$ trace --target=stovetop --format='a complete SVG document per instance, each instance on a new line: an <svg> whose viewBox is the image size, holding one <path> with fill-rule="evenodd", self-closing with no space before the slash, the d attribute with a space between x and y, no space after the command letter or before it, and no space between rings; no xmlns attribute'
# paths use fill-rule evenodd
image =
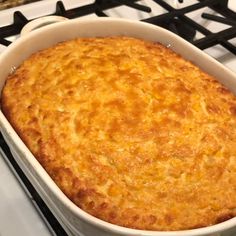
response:
<svg viewBox="0 0 236 236"><path fill-rule="evenodd" d="M47 15L59 15L70 19L80 17L95 18L100 16L107 17L118 17L144 21L159 25L179 34L186 39L215 58L236 73L236 0L178 0L150 0L134 1L112 0L64 0L60 1L54 0L33 1L35 2L28 4L0 11L0 53L5 50L14 41L20 36L20 32L27 22L31 22L36 18ZM0 135L1 156L3 157L0 161L0 190L1 194L0 209L0 235L7 236L23 235L25 236L38 235L42 236L57 235L66 235L71 233L65 228L63 228L47 207L23 173L17 165L8 148L4 140ZM20 0L22 4L29 1ZM0 3L9 1L0 0Z"/></svg>

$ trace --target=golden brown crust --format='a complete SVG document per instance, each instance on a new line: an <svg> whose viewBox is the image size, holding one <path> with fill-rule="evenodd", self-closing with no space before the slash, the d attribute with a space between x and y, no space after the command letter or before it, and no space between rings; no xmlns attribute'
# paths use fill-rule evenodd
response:
<svg viewBox="0 0 236 236"><path fill-rule="evenodd" d="M181 230L208 226L236 216L236 97L210 76L162 45L126 37L78 39L61 43L53 47L34 54L19 67L14 74L9 76L2 93L2 110L32 152L66 195L78 206L96 217L112 223L132 228L151 230Z"/></svg>

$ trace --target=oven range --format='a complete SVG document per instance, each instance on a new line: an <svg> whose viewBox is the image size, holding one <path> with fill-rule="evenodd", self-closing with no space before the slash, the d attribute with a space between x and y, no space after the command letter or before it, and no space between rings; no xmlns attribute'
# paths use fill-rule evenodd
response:
<svg viewBox="0 0 236 236"><path fill-rule="evenodd" d="M19 38L21 34L25 34L34 29L53 22L80 17L82 18L113 17L127 18L135 20L140 20L164 27L184 38L210 55L236 73L236 0L148 0L134 1L112 0L64 0L58 1L54 0L32 1L0 1L0 53L4 51L11 43ZM58 235L71 235L70 231L54 216L35 190L15 161L10 152L2 136L0 136L0 204L0 236L9 236L22 235L26 236L37 235L43 236ZM224 236L231 236L236 235L236 232L229 235Z"/></svg>

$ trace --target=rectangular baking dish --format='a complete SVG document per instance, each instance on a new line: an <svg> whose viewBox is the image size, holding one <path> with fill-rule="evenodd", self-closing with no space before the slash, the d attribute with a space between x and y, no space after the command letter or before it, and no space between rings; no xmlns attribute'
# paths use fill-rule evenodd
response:
<svg viewBox="0 0 236 236"><path fill-rule="evenodd" d="M97 37L122 35L135 37L161 43L167 46L188 60L199 66L204 71L214 76L234 93L236 94L236 75L206 54L178 36L162 28L145 23L129 20L110 18L99 18L97 19L71 20L47 26L32 32L27 35L22 37L12 44L6 50L0 57L0 89L2 89L7 76L11 72L33 53L40 50L51 46L59 42L79 37ZM0 111L0 129L15 159L48 206L58 219L70 230L72 235L80 235L80 233L86 236L119 236L123 235L148 236L212 236L226 235L230 232L236 232L236 218L231 219L222 223L212 226L198 229L172 232L168 232L146 231L129 229L111 224L98 219L88 214L80 209L68 199L56 185L18 136L5 117Z"/></svg>

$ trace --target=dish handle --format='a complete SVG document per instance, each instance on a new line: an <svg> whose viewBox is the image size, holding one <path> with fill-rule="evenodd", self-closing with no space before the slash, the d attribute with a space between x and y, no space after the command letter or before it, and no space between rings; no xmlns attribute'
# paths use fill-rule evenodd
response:
<svg viewBox="0 0 236 236"><path fill-rule="evenodd" d="M32 31L40 28L44 26L52 24L61 22L66 20L70 20L68 18L60 16L56 16L52 15L54 16L50 16L40 17L35 19L31 21L24 26L21 31L20 36L23 36L28 34Z"/></svg>

